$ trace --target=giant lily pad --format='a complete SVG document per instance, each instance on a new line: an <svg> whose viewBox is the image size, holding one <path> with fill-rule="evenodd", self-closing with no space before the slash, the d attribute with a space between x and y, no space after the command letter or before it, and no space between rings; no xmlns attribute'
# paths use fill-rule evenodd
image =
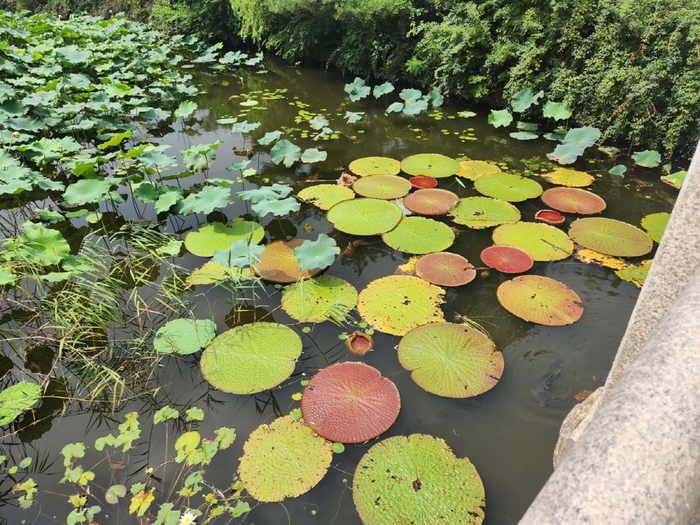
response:
<svg viewBox="0 0 700 525"><path fill-rule="evenodd" d="M440 307L443 302L444 290L418 277L399 275L394 275L378 279L370 283L359 295L357 308L362 318L376 330L393 335L403 335L415 327L432 322L444 322L444 317Z"/></svg>
<svg viewBox="0 0 700 525"><path fill-rule="evenodd" d="M321 272L322 268L308 269L302 270L297 259L294 254L294 249L300 246L304 243L304 239L298 238L276 241L267 245L261 255L259 260L253 267L256 274L268 281L276 283L287 284L302 280L307 279Z"/></svg>
<svg viewBox="0 0 700 525"><path fill-rule="evenodd" d="M601 197L583 189L558 187L549 189L544 192L541 197L542 201L548 206L555 210L562 212L589 215L602 212L607 207L605 202Z"/></svg>
<svg viewBox="0 0 700 525"><path fill-rule="evenodd" d="M580 297L571 288L560 282L547 277L531 275L524 275L502 283L497 290L497 297L502 306L516 316L527 321L548 326L562 326L574 323L583 315L583 308Z"/></svg>
<svg viewBox="0 0 700 525"><path fill-rule="evenodd" d="M660 212L647 215L641 219L641 225L655 242L660 242L666 227L670 218L670 214L666 212Z"/></svg>
<svg viewBox="0 0 700 525"><path fill-rule="evenodd" d="M392 158L375 156L373 157L366 157L354 160L349 164L348 169L353 173L361 177L372 175L396 175L400 172L401 164L398 160Z"/></svg>
<svg viewBox="0 0 700 525"><path fill-rule="evenodd" d="M483 393L494 387L501 377L504 367L504 359L502 353L496 350L493 342L486 335L467 325L448 323L433 323L415 328L404 336L398 346L398 358L402 366L411 372L411 378L423 389L436 395L453 398L463 398L472 397Z"/></svg>
<svg viewBox="0 0 700 525"><path fill-rule="evenodd" d="M188 233L184 241L185 246L187 250L195 255L203 257L213 257L215 250L226 250L231 247L232 242L236 240L250 240L255 243L260 242L264 236L264 229L257 223L240 219L234 219L230 228L221 223L213 223L202 225L198 231Z"/></svg>
<svg viewBox="0 0 700 525"><path fill-rule="evenodd" d="M646 260L637 265L630 265L615 272L617 276L626 281L631 282L641 289L649 273L653 260Z"/></svg>
<svg viewBox="0 0 700 525"><path fill-rule="evenodd" d="M209 344L216 335L216 324L210 320L196 320L184 318L170 321L156 332L153 342L154 348L161 353L175 353L184 355L196 353Z"/></svg>
<svg viewBox="0 0 700 525"><path fill-rule="evenodd" d="M377 443L360 459L353 480L353 497L356 508L364 525L428 524L455 525L480 525L484 518L485 494L483 484L475 468L467 458L456 458L447 444L441 439L422 434L415 434L408 436L395 436Z"/></svg>
<svg viewBox="0 0 700 525"><path fill-rule="evenodd" d="M331 443L313 433L312 429L290 416L284 416L273 421L270 425L264 424L260 426L251 433L243 448L243 455L240 459L239 472L241 480L248 492L256 499L263 502L277 502L289 497L296 497L307 492L319 483L329 468L332 460Z"/></svg>
<svg viewBox="0 0 700 525"><path fill-rule="evenodd" d="M384 242L391 247L397 250L412 254L424 254L441 251L451 246L455 238L454 232L446 225L435 220L421 217L405 217L398 226L389 232L382 235Z"/></svg>
<svg viewBox="0 0 700 525"><path fill-rule="evenodd" d="M591 185L595 179L592 175L584 172L565 168L558 168L550 172L541 175L541 178L553 184L570 187L585 187Z"/></svg>
<svg viewBox="0 0 700 525"><path fill-rule="evenodd" d="M283 293L282 300L282 307L293 319L304 322L322 322L328 320L342 322L355 305L357 300L358 294L354 287L346 281L338 277L328 276L322 276L309 280L301 281L286 288Z"/></svg>
<svg viewBox="0 0 700 525"><path fill-rule="evenodd" d="M42 389L40 385L27 381L23 381L4 389L0 394L0 426L3 426L11 422L23 412L33 406L38 400L42 393Z"/></svg>
<svg viewBox="0 0 700 525"><path fill-rule="evenodd" d="M486 175L477 179L474 183L475 189L484 195L504 200L510 202L520 202L540 196L543 190L540 184L533 180L525 177L504 173L498 174Z"/></svg>
<svg viewBox="0 0 700 525"><path fill-rule="evenodd" d="M475 278L476 272L473 266L467 259L460 255L448 252L441 252L437 253L433 253L422 256L416 263L415 268L415 274L433 284L441 286L461 286L469 283Z"/></svg>
<svg viewBox="0 0 700 525"><path fill-rule="evenodd" d="M433 188L431 189L420 189L408 195L404 198L404 206L412 212L421 215L437 216L446 214L459 200L458 196L450 191L442 189Z"/></svg>
<svg viewBox="0 0 700 525"><path fill-rule="evenodd" d="M355 235L379 235L392 229L398 224L402 217L401 209L393 203L384 200L360 198L341 202L335 205L328 211L327 218L339 231Z"/></svg>
<svg viewBox="0 0 700 525"><path fill-rule="evenodd" d="M460 168L456 175L473 181L485 175L497 174L502 172L501 168L496 165L484 161L476 160L471 160L469 161L463 161L459 162Z"/></svg>
<svg viewBox="0 0 700 525"><path fill-rule="evenodd" d="M460 168L459 163L453 159L440 154L433 154L428 153L409 156L401 162L401 170L411 175L426 175L435 178L441 178L448 177L457 173Z"/></svg>
<svg viewBox="0 0 700 525"><path fill-rule="evenodd" d="M215 387L225 392L237 394L249 394L263 391L275 387L291 375L302 350L302 341L292 329L279 324L266 322L256 322L232 328L216 337L203 352L200 362L201 369L205 379Z"/></svg>
<svg viewBox="0 0 700 525"><path fill-rule="evenodd" d="M644 255L650 252L654 242L648 234L636 227L624 222L612 219L596 217L578 219L571 224L569 234L574 241L586 248L608 255L620 257L634 257Z"/></svg>
<svg viewBox="0 0 700 525"><path fill-rule="evenodd" d="M506 273L522 273L532 268L534 261L530 254L524 250L515 246L499 245L495 245L486 248L481 252L480 257L484 264L501 272Z"/></svg>
<svg viewBox="0 0 700 525"><path fill-rule="evenodd" d="M323 210L328 210L337 203L355 198L355 194L350 188L335 184L321 184L308 187L300 191L297 195L298 199L306 203L312 204Z"/></svg>
<svg viewBox="0 0 700 525"><path fill-rule="evenodd" d="M541 223L523 222L512 224L505 224L497 227L494 231L492 236L495 244L513 246L523 249L536 261L555 261L565 259L573 253L573 242L566 233L556 227Z"/></svg>
<svg viewBox="0 0 700 525"><path fill-rule="evenodd" d="M379 370L363 363L355 362L345 362L332 365L318 372L311 380L303 392L301 402L301 411L305 422L313 431L331 441L346 443L360 443L376 437L388 430L398 416L401 404L398 389L392 381L382 376Z"/></svg>
<svg viewBox="0 0 700 525"><path fill-rule="evenodd" d="M450 211L453 222L463 225L473 229L481 229L519 221L521 217L519 210L513 205L500 199L485 197L469 197L460 200Z"/></svg>
<svg viewBox="0 0 700 525"><path fill-rule="evenodd" d="M370 198L388 200L398 199L406 195L412 187L409 181L401 177L393 175L374 175L365 177L359 179L353 184L352 189L359 195Z"/></svg>

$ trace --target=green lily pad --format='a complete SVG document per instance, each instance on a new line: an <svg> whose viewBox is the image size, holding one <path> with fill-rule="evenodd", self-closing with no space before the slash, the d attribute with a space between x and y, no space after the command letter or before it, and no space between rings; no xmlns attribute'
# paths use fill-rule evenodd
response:
<svg viewBox="0 0 700 525"><path fill-rule="evenodd" d="M280 324L265 322L256 322L232 328L216 337L202 353L200 364L204 378L215 387L225 392L237 394L250 394L263 391L275 387L291 375L302 350L301 338L291 329Z"/></svg>
<svg viewBox="0 0 700 525"><path fill-rule="evenodd" d="M184 355L196 353L209 344L216 335L216 323L210 320L196 320L184 318L170 321L156 332L153 344L156 350L161 353L175 353Z"/></svg>
<svg viewBox="0 0 700 525"><path fill-rule="evenodd" d="M452 221L473 229L481 229L519 221L521 217L520 211L513 205L503 200L487 197L469 197L460 200L450 211L450 215L453 217Z"/></svg>
<svg viewBox="0 0 700 525"><path fill-rule="evenodd" d="M467 325L448 323L434 323L417 327L406 334L398 344L398 356L400 364L411 373L411 378L423 389L438 396L454 398L463 398L472 397L483 393L494 387L502 375L504 367L503 354L495 349L495 345L488 336Z"/></svg>
<svg viewBox="0 0 700 525"><path fill-rule="evenodd" d="M284 290L281 303L283 309L289 316L298 321L315 323L330 320L337 322L344 321L349 311L353 309L357 301L358 293L352 285L343 279L336 277L323 275L309 280L299 282L291 285Z"/></svg>
<svg viewBox="0 0 700 525"><path fill-rule="evenodd" d="M297 194L297 198L303 202L314 205L323 210L328 210L336 204L343 201L355 198L355 193L350 188L335 184L322 184L308 187L302 190Z"/></svg>
<svg viewBox="0 0 700 525"><path fill-rule="evenodd" d="M450 210L459 200L458 196L454 193L447 190L435 188L427 188L425 189L420 189L408 195L404 199L404 206L412 212L421 215L435 216L447 214Z"/></svg>
<svg viewBox="0 0 700 525"><path fill-rule="evenodd" d="M332 459L331 443L318 436L306 425L290 416L284 416L273 421L270 425L264 424L253 431L244 445L239 467L240 478L247 491L256 499L263 502L277 502L289 497L296 497L305 493L318 484L330 467Z"/></svg>
<svg viewBox="0 0 700 525"><path fill-rule="evenodd" d="M488 175L478 178L474 183L475 189L481 194L510 202L519 202L540 196L544 190L540 184L533 180L525 177L504 173Z"/></svg>
<svg viewBox="0 0 700 525"><path fill-rule="evenodd" d="M374 280L359 294L357 308L362 318L376 330L393 335L403 335L415 327L428 323L444 321L444 315L439 306L443 303L444 290L418 277L399 275L393 275Z"/></svg>
<svg viewBox="0 0 700 525"><path fill-rule="evenodd" d="M184 241L185 248L192 254L203 257L212 257L216 250L228 250L234 240L251 240L256 243L260 242L264 236L264 229L257 223L238 218L233 220L230 228L221 223L213 223L202 225L198 231L188 233Z"/></svg>
<svg viewBox="0 0 700 525"><path fill-rule="evenodd" d="M393 229L399 222L403 216L400 208L394 204L385 200L361 198L341 202L335 205L328 211L327 218L337 230L354 235L378 235Z"/></svg>
<svg viewBox="0 0 700 525"><path fill-rule="evenodd" d="M591 185L595 179L592 175L584 172L565 168L558 168L550 172L541 175L541 178L553 184L570 187L586 187Z"/></svg>
<svg viewBox="0 0 700 525"><path fill-rule="evenodd" d="M361 178L354 182L352 188L358 195L369 198L388 200L398 199L405 196L410 191L412 187L409 181L401 177L393 175L374 175Z"/></svg>
<svg viewBox="0 0 700 525"><path fill-rule="evenodd" d="M442 286L461 286L469 283L475 278L476 272L473 266L467 259L460 255L448 252L439 252L425 255L419 258L415 266L416 275L435 285Z"/></svg>
<svg viewBox="0 0 700 525"><path fill-rule="evenodd" d="M484 161L476 160L471 160L469 161L463 161L459 162L460 168L456 175L473 181L485 175L497 174L502 172L501 168L496 165Z"/></svg>
<svg viewBox="0 0 700 525"><path fill-rule="evenodd" d="M650 168L656 167L660 165L661 161L661 156L659 152L654 150L646 150L639 152L633 152L632 158L637 165Z"/></svg>
<svg viewBox="0 0 700 525"><path fill-rule="evenodd" d="M401 163L397 160L392 158L376 156L366 157L354 160L349 164L348 169L356 175L361 177L373 175L397 175L401 169Z"/></svg>
<svg viewBox="0 0 700 525"><path fill-rule="evenodd" d="M645 232L627 223L612 219L595 217L578 219L571 224L569 234L574 241L584 247L608 255L620 257L634 257L644 255L651 251L653 244L652 238Z"/></svg>
<svg viewBox="0 0 700 525"><path fill-rule="evenodd" d="M519 132L513 132L509 133L510 137L521 141L534 140L540 137L537 133L526 131L517 131Z"/></svg>
<svg viewBox="0 0 700 525"><path fill-rule="evenodd" d="M0 426L3 426L11 422L23 412L33 406L38 400L42 393L41 385L27 381L23 381L4 389L0 394Z"/></svg>
<svg viewBox="0 0 700 525"><path fill-rule="evenodd" d="M551 208L558 211L566 213L573 213L585 215L589 215L602 212L606 207L606 202L599 196L585 190L574 188L558 187L546 190L541 196L542 201Z"/></svg>
<svg viewBox="0 0 700 525"><path fill-rule="evenodd" d="M430 176L434 178L444 178L456 174L460 168L459 163L453 159L440 154L433 154L428 153L409 156L401 162L401 170L411 175L423 175Z"/></svg>
<svg viewBox="0 0 700 525"><path fill-rule="evenodd" d="M353 362L335 363L315 374L303 392L301 402L301 411L305 422L314 432L330 441L345 443L361 443L379 436L391 427L398 417L401 405L398 389L390 379L382 376L379 370L363 363Z"/></svg>
<svg viewBox="0 0 700 525"><path fill-rule="evenodd" d="M253 267L257 275L266 280L275 283L288 284L307 279L321 272L322 268L316 268L311 270L307 269L302 270L297 259L294 254L294 249L300 246L304 243L304 239L298 238L276 241L266 245L265 249L261 255L259 260Z"/></svg>
<svg viewBox="0 0 700 525"><path fill-rule="evenodd" d="M570 288L563 283L547 277L532 275L524 275L502 283L497 290L497 297L502 306L516 316L529 322L550 326L562 326L571 324L580 319L583 313L583 308L580 297Z"/></svg>
<svg viewBox="0 0 700 525"><path fill-rule="evenodd" d="M492 236L495 244L500 245L514 246L525 251L536 261L555 261L565 259L573 253L574 248L572 239L564 232L556 227L541 223L523 222L513 224L503 224L495 229Z"/></svg>
<svg viewBox="0 0 700 525"><path fill-rule="evenodd" d="M391 231L382 235L384 242L391 247L397 250L413 254L424 254L442 251L451 246L455 238L455 234L446 224L430 219L422 217L406 217Z"/></svg>
<svg viewBox="0 0 700 525"><path fill-rule="evenodd" d="M626 281L631 282L640 288L643 286L652 264L653 260L646 260L637 265L630 265L622 269L615 272L617 276Z"/></svg>
<svg viewBox="0 0 700 525"><path fill-rule="evenodd" d="M641 225L647 232L652 239L658 243L661 239L670 218L670 214L666 212L660 212L647 215L641 219Z"/></svg>
<svg viewBox="0 0 700 525"><path fill-rule="evenodd" d="M484 518L485 494L483 484L475 468L467 458L456 458L444 440L423 434L415 434L407 436L395 436L382 441L371 447L358 463L353 480L353 501L364 525L428 524L439 523L443 525L480 525Z"/></svg>

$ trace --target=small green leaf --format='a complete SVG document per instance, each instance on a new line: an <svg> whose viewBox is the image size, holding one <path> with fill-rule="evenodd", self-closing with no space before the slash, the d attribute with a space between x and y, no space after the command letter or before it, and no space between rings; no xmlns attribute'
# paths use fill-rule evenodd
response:
<svg viewBox="0 0 700 525"><path fill-rule="evenodd" d="M32 462L32 458L30 457L25 457L19 464L19 468L24 469L28 467Z"/></svg>
<svg viewBox="0 0 700 525"><path fill-rule="evenodd" d="M158 410L154 414L153 421L154 425L172 419L177 419L179 416L179 412L175 409L169 406L165 406Z"/></svg>
<svg viewBox="0 0 700 525"><path fill-rule="evenodd" d="M618 164L609 170L608 173L618 176L624 176L624 174L627 170L627 167L621 164Z"/></svg>
<svg viewBox="0 0 700 525"><path fill-rule="evenodd" d="M118 503L118 498L126 496L126 486L119 484L111 486L106 492L105 495L105 500L107 503L114 504Z"/></svg>
<svg viewBox="0 0 700 525"><path fill-rule="evenodd" d="M477 115L475 112L469 111L460 111L462 112L458 112L457 115L464 118L469 118L473 117Z"/></svg>
<svg viewBox="0 0 700 525"><path fill-rule="evenodd" d="M296 392L298 393L295 393L291 396L293 400L297 401L301 400L302 396L301 392Z"/></svg>
<svg viewBox="0 0 700 525"><path fill-rule="evenodd" d="M186 422L199 421L204 421L204 412L201 408L197 407L191 407L185 411L186 416L185 420Z"/></svg>

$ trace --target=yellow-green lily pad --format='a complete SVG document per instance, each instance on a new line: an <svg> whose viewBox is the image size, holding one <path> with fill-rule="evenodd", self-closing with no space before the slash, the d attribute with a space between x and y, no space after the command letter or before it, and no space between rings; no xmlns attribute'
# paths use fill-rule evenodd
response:
<svg viewBox="0 0 700 525"><path fill-rule="evenodd" d="M637 265L629 265L626 267L615 272L617 276L626 281L631 282L641 289L646 279L652 264L653 260L646 260Z"/></svg>
<svg viewBox="0 0 700 525"><path fill-rule="evenodd" d="M474 181L485 175L497 174L502 172L501 168L496 165L484 161L476 160L471 160L467 161L463 161L459 162L460 169L455 175Z"/></svg>
<svg viewBox="0 0 700 525"><path fill-rule="evenodd" d="M444 178L456 174L460 168L459 164L456 160L440 154L429 153L412 155L406 158L401 162L401 170L411 175L423 175L435 178Z"/></svg>
<svg viewBox="0 0 700 525"><path fill-rule="evenodd" d="M350 188L336 184L321 184L308 187L302 190L297 194L297 198L303 202L314 205L323 210L328 210L337 203L355 198L355 194Z"/></svg>
<svg viewBox="0 0 700 525"><path fill-rule="evenodd" d="M411 183L407 180L401 177L393 175L374 175L365 177L359 179L353 184L352 189L359 195L363 197L386 200L391 200L401 198L408 194L412 187Z"/></svg>
<svg viewBox="0 0 700 525"><path fill-rule="evenodd" d="M660 242L669 220L670 220L670 214L666 212L651 213L642 218L641 225L655 242Z"/></svg>
<svg viewBox="0 0 700 525"><path fill-rule="evenodd" d="M351 162L348 167L351 172L361 177L375 175L396 175L400 172L401 164L398 160L392 158L376 156L357 159Z"/></svg>
<svg viewBox="0 0 700 525"><path fill-rule="evenodd" d="M497 297L502 306L518 317L527 321L548 326L562 326L574 323L583 315L583 308L581 300L577 293L563 283L547 277L532 275L523 275L502 283L497 290Z"/></svg>
<svg viewBox="0 0 700 525"><path fill-rule="evenodd" d="M503 224L494 230L492 235L495 245L501 245L514 246L525 251L536 261L554 261L566 259L573 253L574 245L570 237L564 232L556 227L541 223L523 222L519 222L512 224Z"/></svg>
<svg viewBox="0 0 700 525"><path fill-rule="evenodd" d="M541 175L541 178L553 184L570 187L586 187L591 185L596 178L585 172L575 170L567 168L557 168L552 171Z"/></svg>
<svg viewBox="0 0 700 525"><path fill-rule="evenodd" d="M298 321L305 322L322 322L328 320L343 322L349 311L353 309L357 301L358 293L350 283L338 277L324 275L315 278L290 285L284 290L281 303L282 307L289 316Z"/></svg>
<svg viewBox="0 0 700 525"><path fill-rule="evenodd" d="M569 234L574 241L584 247L608 255L620 257L633 257L645 255L650 252L653 246L653 240L648 234L636 227L627 223L609 218L593 217L574 220L570 227Z"/></svg>
<svg viewBox="0 0 700 525"><path fill-rule="evenodd" d="M386 244L395 249L409 254L424 254L442 251L451 246L455 238L454 232L445 224L432 219L421 217L406 217L391 231L383 234L382 238Z"/></svg>
<svg viewBox="0 0 700 525"><path fill-rule="evenodd" d="M480 194L510 202L520 202L540 196L543 191L542 186L534 180L516 175L504 173L488 175L478 178L474 183L475 188Z"/></svg>
<svg viewBox="0 0 700 525"><path fill-rule="evenodd" d="M222 223L211 223L201 226L198 231L188 233L184 241L184 245L189 252L195 255L203 257L212 257L215 250L225 250L229 249L233 241L241 239L251 239L253 243L258 243L264 238L264 230L258 223L241 219L234 219L231 226L229 227Z"/></svg>
<svg viewBox="0 0 700 525"><path fill-rule="evenodd" d="M392 202L378 199L359 198L338 203L328 211L327 218L337 230L354 235L379 235L391 230L398 224L402 217L401 209Z"/></svg>
<svg viewBox="0 0 700 525"><path fill-rule="evenodd" d="M482 229L499 225L518 222L521 217L520 211L513 205L503 200L489 197L468 197L459 200L457 204L450 210L450 214L453 218L453 222L466 226L473 229Z"/></svg>

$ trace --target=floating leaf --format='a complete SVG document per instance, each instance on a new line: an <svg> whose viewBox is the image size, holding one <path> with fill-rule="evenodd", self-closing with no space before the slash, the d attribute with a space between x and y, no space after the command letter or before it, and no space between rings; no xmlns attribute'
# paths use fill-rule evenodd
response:
<svg viewBox="0 0 700 525"><path fill-rule="evenodd" d="M365 332L356 331L346 339L345 344L349 351L357 355L366 355L373 347L373 341L372 337L364 333Z"/></svg>
<svg viewBox="0 0 700 525"><path fill-rule="evenodd" d="M530 275L516 277L512 280L503 282L497 290L497 297L499 301L508 311L526 321L549 326L562 326L574 323L583 315L583 308L580 297L571 288L560 282L547 277Z"/></svg>
<svg viewBox="0 0 700 525"><path fill-rule="evenodd" d="M475 468L467 458L456 458L443 439L421 434L413 434L409 436L395 436L382 441L375 445L360 459L353 480L353 500L364 525L426 524L434 523L476 525L482 524L484 518L485 494L483 484Z"/></svg>
<svg viewBox="0 0 700 525"><path fill-rule="evenodd" d="M348 94L351 101L355 102L364 98L370 94L371 88L365 85L365 81L357 76L353 82L344 86L344 90Z"/></svg>
<svg viewBox="0 0 700 525"><path fill-rule="evenodd" d="M661 176L660 179L663 182L672 186L677 189L681 188L685 180L687 173L684 169L675 173L665 176Z"/></svg>
<svg viewBox="0 0 700 525"><path fill-rule="evenodd" d="M406 104L418 101L423 95L420 90L410 88L405 88L399 94L399 96Z"/></svg>
<svg viewBox="0 0 700 525"><path fill-rule="evenodd" d="M471 161L463 161L459 162L460 168L456 175L473 181L485 175L501 173L501 168L493 164L483 161L473 160Z"/></svg>
<svg viewBox="0 0 700 525"><path fill-rule="evenodd" d="M428 110L428 101L423 99L412 102L406 103L403 108L402 111L404 114L413 116L419 114L424 111Z"/></svg>
<svg viewBox="0 0 700 525"><path fill-rule="evenodd" d="M571 164L589 147L594 145L601 135L600 129L589 126L572 129L567 132L561 144L558 145L553 152L547 155L550 160L554 160L560 164Z"/></svg>
<svg viewBox="0 0 700 525"><path fill-rule="evenodd" d="M222 282L231 277L231 272L239 273L239 270L225 267L218 263L209 261L200 268L196 269L186 278L185 282L188 286L212 284Z"/></svg>
<svg viewBox="0 0 700 525"><path fill-rule="evenodd" d="M390 82L384 82L383 84L375 86L373 90L373 95L375 98L379 98L384 95L393 92L395 88Z"/></svg>
<svg viewBox="0 0 700 525"><path fill-rule="evenodd" d="M536 221L537 220L551 225L556 225L561 224L565 222L565 217L558 212L553 210L545 210L547 209L537 211L534 217Z"/></svg>
<svg viewBox="0 0 700 525"><path fill-rule="evenodd" d="M198 107L196 102L190 101L184 101L179 104L178 108L174 111L173 115L177 118L182 117L187 117L193 113Z"/></svg>
<svg viewBox="0 0 700 525"><path fill-rule="evenodd" d="M266 249L248 238L243 239L237 239L233 240L230 247L225 250L215 250L211 262L217 263L226 268L234 267L239 269L247 266L251 266L259 262L261 253Z"/></svg>
<svg viewBox="0 0 700 525"><path fill-rule="evenodd" d="M565 259L573 253L573 241L562 230L546 224L527 222L520 222L513 224L504 224L496 228L493 233L494 244L501 245L514 246L523 249L536 261L555 261Z"/></svg>
<svg viewBox="0 0 700 525"><path fill-rule="evenodd" d="M435 178L443 178L448 177L458 172L460 168L459 163L453 159L440 154L425 153L413 155L406 158L401 162L401 170L411 175L426 175Z"/></svg>
<svg viewBox="0 0 700 525"><path fill-rule="evenodd" d="M444 322L444 316L439 306L443 303L444 290L417 277L397 275L384 277L371 282L359 295L357 308L362 318L376 330L393 335L403 335L412 329L423 324L434 322Z"/></svg>
<svg viewBox="0 0 700 525"><path fill-rule="evenodd" d="M477 113L470 111L460 111L462 112L458 112L457 115L464 118L469 118L473 117L477 115Z"/></svg>
<svg viewBox="0 0 700 525"><path fill-rule="evenodd" d="M666 212L660 212L647 215L641 219L641 225L655 242L660 242L663 234L670 219L670 214Z"/></svg>
<svg viewBox="0 0 700 525"><path fill-rule="evenodd" d="M397 175L401 169L401 163L397 160L392 158L375 156L373 157L366 157L354 160L349 164L348 169L353 173L361 177L371 175Z"/></svg>
<svg viewBox="0 0 700 525"><path fill-rule="evenodd" d="M340 251L335 240L330 238L325 234L320 234L316 241L305 240L304 242L293 250L295 258L299 261L299 267L303 270L324 269L332 264Z"/></svg>
<svg viewBox="0 0 700 525"><path fill-rule="evenodd" d="M183 355L196 353L209 344L216 334L216 324L210 320L195 320L187 318L171 320L157 331L153 341L154 348L161 353L175 353Z"/></svg>
<svg viewBox="0 0 700 525"><path fill-rule="evenodd" d="M450 215L453 217L452 221L458 224L464 225L473 229L482 229L508 223L514 223L520 220L521 215L518 209L513 205L503 200L486 197L469 197L460 200L450 211Z"/></svg>
<svg viewBox="0 0 700 525"><path fill-rule="evenodd" d="M585 190L574 188L550 188L544 192L541 196L542 201L548 206L558 211L566 213L573 213L585 215L600 213L606 208L606 203L602 198L592 193Z"/></svg>
<svg viewBox="0 0 700 525"><path fill-rule="evenodd" d="M645 167L652 168L659 166L661 163L661 156L659 152L654 150L646 150L639 152L633 152L632 158L637 165Z"/></svg>
<svg viewBox="0 0 700 525"><path fill-rule="evenodd" d="M328 210L337 203L355 198L355 194L350 188L335 184L321 184L308 187L302 190L297 194L297 198L303 202L312 204L323 210Z"/></svg>
<svg viewBox="0 0 700 525"><path fill-rule="evenodd" d="M543 106L542 110L544 118L552 118L557 121L562 120L566 120L572 115L572 111L566 102L559 102L547 101Z"/></svg>
<svg viewBox="0 0 700 525"><path fill-rule="evenodd" d="M282 216L290 214L290 213L299 211L300 207L300 203L292 197L284 199L276 200L263 200L251 206L252 210L256 212L261 218L268 214L272 214L275 216Z"/></svg>
<svg viewBox="0 0 700 525"><path fill-rule="evenodd" d="M612 175L618 176L622 177L627 170L627 167L621 164L619 164L607 171Z"/></svg>
<svg viewBox="0 0 700 525"><path fill-rule="evenodd" d="M379 235L392 229L398 224L402 217L402 212L395 204L383 200L362 198L343 201L335 205L328 211L327 218L338 231L355 235Z"/></svg>
<svg viewBox="0 0 700 525"><path fill-rule="evenodd" d="M476 190L484 195L510 202L520 202L540 196L543 191L542 186L534 180L516 175L504 173L499 174L485 175L475 180L474 185Z"/></svg>
<svg viewBox="0 0 700 525"><path fill-rule="evenodd" d="M126 494L126 486L119 484L117 485L113 485L106 491L105 496L105 501L110 504L117 504L120 497L124 497Z"/></svg>
<svg viewBox="0 0 700 525"><path fill-rule="evenodd" d="M480 257L484 264L503 273L522 273L527 271L532 268L534 261L530 254L524 250L515 246L499 245L495 245L486 248L481 252Z"/></svg>
<svg viewBox="0 0 700 525"><path fill-rule="evenodd" d="M184 241L185 247L189 252L202 257L212 257L216 250L228 250L234 240L243 239L250 239L254 242L260 242L265 234L263 228L257 223L238 218L233 220L230 228L221 223L215 223L205 224L200 227L199 231L188 233Z"/></svg>
<svg viewBox="0 0 700 525"><path fill-rule="evenodd" d="M406 217L392 230L382 235L383 241L393 249L412 254L424 254L442 251L453 244L455 237L454 232L445 224L428 218L418 217Z"/></svg>
<svg viewBox="0 0 700 525"><path fill-rule="evenodd" d="M313 163L327 160L327 151L322 151L316 148L308 148L302 153L301 158L301 162L306 163Z"/></svg>
<svg viewBox="0 0 700 525"><path fill-rule="evenodd" d="M302 342L298 335L290 328L275 323L255 322L232 328L216 337L202 353L200 364L204 378L215 387L225 392L237 394L250 394L263 391L275 387L291 375L302 350Z"/></svg>
<svg viewBox="0 0 700 525"><path fill-rule="evenodd" d="M510 125L513 121L513 117L511 113L506 109L502 110L491 110L491 111L488 117L488 123L492 125L497 128L500 127L506 127Z"/></svg>
<svg viewBox="0 0 700 525"><path fill-rule="evenodd" d="M450 210L459 200L458 196L452 192L447 190L431 188L433 189L421 189L404 197L404 206L412 212L421 215L435 216L447 214Z"/></svg>
<svg viewBox="0 0 700 525"><path fill-rule="evenodd" d="M321 269L317 269L313 271L303 270L300 268L298 259L294 256L294 249L300 246L305 240L296 238L282 241L276 241L266 245L265 249L260 257L260 261L253 267L257 275L270 282L286 284L295 282L299 280L307 279L312 276L320 273Z"/></svg>
<svg viewBox="0 0 700 525"><path fill-rule="evenodd" d="M414 188L423 188L427 189L436 187L438 183L436 179L432 177L420 175L412 177L409 181Z"/></svg>
<svg viewBox="0 0 700 525"><path fill-rule="evenodd" d="M513 95L511 102L512 109L516 112L521 113L530 108L533 104L537 105L539 98L544 97L544 91L540 91L534 95L530 88L524 88Z"/></svg>
<svg viewBox="0 0 700 525"><path fill-rule="evenodd" d="M569 234L574 241L587 248L609 255L623 257L634 257L644 255L651 251L654 242L648 234L633 226L624 222L612 219L595 217L597 218L584 218L575 220L570 226Z"/></svg>
<svg viewBox="0 0 700 525"><path fill-rule="evenodd" d="M646 260L637 265L630 265L622 269L615 272L617 276L626 281L631 282L641 289L645 281L652 264L653 260Z"/></svg>
<svg viewBox="0 0 700 525"><path fill-rule="evenodd" d="M6 388L0 392L0 426L3 426L11 422L18 417L21 413L30 408L38 401L42 393L41 385L27 381L23 381Z"/></svg>
<svg viewBox="0 0 700 525"><path fill-rule="evenodd" d="M282 307L290 317L298 321L315 323L329 320L337 322L343 322L349 311L353 309L357 301L358 293L352 285L341 278L330 276L320 276L313 279L299 282L291 285L284 290L282 298Z"/></svg>
<svg viewBox="0 0 700 525"><path fill-rule="evenodd" d="M258 128L262 124L259 122L250 123L246 120L241 122L237 122L232 125L231 132L233 134L242 133L248 133Z"/></svg>
<svg viewBox="0 0 700 525"><path fill-rule="evenodd" d="M509 133L509 137L522 141L533 140L539 138L539 134L527 131L520 131L518 132L513 132Z"/></svg>
<svg viewBox="0 0 700 525"><path fill-rule="evenodd" d="M301 402L301 408L304 421L314 432L330 441L346 443L360 443L376 437L388 430L398 417L401 405L398 389L392 381L385 377L375 368L359 362L345 362L332 365L318 372L304 389Z"/></svg>
<svg viewBox="0 0 700 525"><path fill-rule="evenodd" d="M318 484L329 468L332 460L331 443L316 435L309 427L290 416L284 416L273 421L270 425L264 424L253 431L244 445L239 467L239 475L247 491L256 499L263 502L277 502L289 497L296 497L305 493Z"/></svg>
<svg viewBox="0 0 700 525"><path fill-rule="evenodd" d="M300 159L301 153L301 148L290 142L284 139L277 142L272 148L270 152L271 160L276 164L283 163L287 168L291 167L294 163Z"/></svg>
<svg viewBox="0 0 700 525"><path fill-rule="evenodd" d="M597 264L601 266L617 270L621 270L630 266L625 260L618 258L609 256L596 251L578 246L574 253L575 259L588 264Z"/></svg>
<svg viewBox="0 0 700 525"><path fill-rule="evenodd" d="M553 184L570 187L584 187L589 186L594 182L595 178L587 173L565 168L558 168L550 172L541 175L541 178Z"/></svg>
<svg viewBox="0 0 700 525"><path fill-rule="evenodd" d="M465 285L472 281L476 275L473 265L468 260L462 256L457 254L446 252L430 253L423 256L416 262L415 269L416 275L435 285L452 287Z"/></svg>
<svg viewBox="0 0 700 525"><path fill-rule="evenodd" d="M400 112L402 111L404 107L404 103L400 102L395 102L390 105L389 105L385 111L386 115L387 114L394 112Z"/></svg>
<svg viewBox="0 0 700 525"><path fill-rule="evenodd" d="M388 200L398 199L406 195L411 190L411 184L405 179L401 177L390 175L375 175L363 177L359 179L353 184L352 189L360 196L377 199Z"/></svg>

